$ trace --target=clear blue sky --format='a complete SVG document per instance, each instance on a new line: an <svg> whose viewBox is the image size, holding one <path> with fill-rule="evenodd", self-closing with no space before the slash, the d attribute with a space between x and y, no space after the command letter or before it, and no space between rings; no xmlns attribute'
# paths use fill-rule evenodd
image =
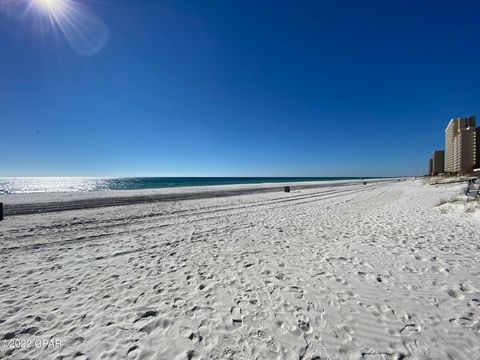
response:
<svg viewBox="0 0 480 360"><path fill-rule="evenodd" d="M54 176L59 175L124 176L387 176L426 173L427 159L435 148L443 148L444 129L451 118L480 112L480 3L476 1L275 1L90 0L89 9L104 21L109 30L108 40L102 50L90 56L83 56L74 51L62 35L47 30L41 34L29 25L30 18L14 16L4 11L0 16L0 176Z"/></svg>

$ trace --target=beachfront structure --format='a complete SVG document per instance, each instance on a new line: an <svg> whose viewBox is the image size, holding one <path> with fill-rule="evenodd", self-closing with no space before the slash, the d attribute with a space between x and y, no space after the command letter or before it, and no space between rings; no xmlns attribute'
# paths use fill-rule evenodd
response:
<svg viewBox="0 0 480 360"><path fill-rule="evenodd" d="M480 169L480 128L479 126L476 130L476 163L475 168L478 172L478 169Z"/></svg>
<svg viewBox="0 0 480 360"><path fill-rule="evenodd" d="M476 138L476 129L473 127L469 127L465 129L460 129L458 136L455 138L454 142L455 150L456 154L454 164L454 172L461 174L472 173L475 166L476 160L476 152L475 148Z"/></svg>
<svg viewBox="0 0 480 360"><path fill-rule="evenodd" d="M476 136L477 130L475 127L475 116L470 116L468 117L451 119L445 131L445 161L444 168L445 172L459 174L472 173L476 163Z"/></svg>
<svg viewBox="0 0 480 360"><path fill-rule="evenodd" d="M437 150L433 152L432 163L432 175L437 175L444 172L444 162L445 154L444 150Z"/></svg>
<svg viewBox="0 0 480 360"><path fill-rule="evenodd" d="M432 176L433 172L433 159L429 159L428 167L429 171L428 169L428 175L431 176Z"/></svg>

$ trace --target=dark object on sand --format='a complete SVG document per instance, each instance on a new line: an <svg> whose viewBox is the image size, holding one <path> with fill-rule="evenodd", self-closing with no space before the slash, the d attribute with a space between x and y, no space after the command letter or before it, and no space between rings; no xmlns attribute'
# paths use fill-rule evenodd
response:
<svg viewBox="0 0 480 360"><path fill-rule="evenodd" d="M0 203L0 220L1 222L4 218L3 213L3 203Z"/></svg>
<svg viewBox="0 0 480 360"><path fill-rule="evenodd" d="M363 182L363 185L367 185L367 182Z"/></svg>
<svg viewBox="0 0 480 360"><path fill-rule="evenodd" d="M290 193L288 192L290 192L290 186L285 186L284 188L284 192Z"/></svg>
<svg viewBox="0 0 480 360"><path fill-rule="evenodd" d="M467 188L464 195L476 198L480 196L480 178L476 179L472 179L468 180L468 184Z"/></svg>

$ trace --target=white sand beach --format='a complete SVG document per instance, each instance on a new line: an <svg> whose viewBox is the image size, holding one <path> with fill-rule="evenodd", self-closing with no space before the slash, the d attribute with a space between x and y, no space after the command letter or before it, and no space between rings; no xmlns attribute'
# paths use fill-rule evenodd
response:
<svg viewBox="0 0 480 360"><path fill-rule="evenodd" d="M437 359L480 360L480 211L458 211L440 203L461 193L464 184L429 185L422 180L354 182L341 186L335 183L316 188L189 200L158 202L13 216L7 216L0 226L0 359L301 359L305 360L362 359ZM49 200L41 195L2 196L0 202L17 204L40 203ZM70 200L72 195L50 195L50 199ZM84 200L99 195L92 192L79 194Z"/></svg>

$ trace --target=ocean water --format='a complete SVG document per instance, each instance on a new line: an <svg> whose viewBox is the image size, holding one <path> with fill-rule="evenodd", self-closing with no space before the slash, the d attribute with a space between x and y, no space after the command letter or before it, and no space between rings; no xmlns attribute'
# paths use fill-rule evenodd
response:
<svg viewBox="0 0 480 360"><path fill-rule="evenodd" d="M58 192L83 192L88 191L111 190L149 189L158 188L190 186L224 185L233 184L245 184L289 182L328 181L337 180L360 179L353 177L145 177L111 178L75 177L11 177L7 178L0 178L0 194L27 193Z"/></svg>

